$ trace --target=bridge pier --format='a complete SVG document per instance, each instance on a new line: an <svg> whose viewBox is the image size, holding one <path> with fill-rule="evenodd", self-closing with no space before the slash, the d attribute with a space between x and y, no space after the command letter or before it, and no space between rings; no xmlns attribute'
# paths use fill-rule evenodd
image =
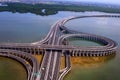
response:
<svg viewBox="0 0 120 80"><path fill-rule="evenodd" d="M110 55L114 53L117 46L116 42L115 42L110 39L100 36L99 36L92 34L84 33L71 30L68 29L64 27L60 27L62 26L68 21L73 19L89 17L120 17L120 16L110 15L93 15L91 16L83 16L73 17L66 19L62 20L58 22L54 25L53 26L50 31L46 38L39 42L36 42L36 44L21 44L17 43L13 44L6 43L8 44L2 44L0 45L0 49L6 49L3 51L9 51L7 52L3 52L3 55L8 55L6 56L10 57L10 55L14 55L15 57L24 59L23 63L28 64L24 62L29 62L30 73L29 73L30 75L29 76L34 78L29 78L29 80L39 80L43 80L43 78L46 80L58 80L57 77L58 75L59 77L59 69L60 65L59 65L61 54L60 54L62 50L62 55L66 54L68 58L69 61L70 59L69 54L72 56L89 56L93 57L102 56L106 56ZM71 36L73 41L79 38L83 40L90 40L101 43L105 46L102 47L96 47L98 46L90 47L83 47L69 46L68 39L70 39ZM33 54L33 55L37 54L41 54L44 55L42 67L39 70L39 65L37 62L37 61L31 54ZM35 79L34 75L31 74L32 72L33 74L39 72L40 70L43 72L40 72L44 75L40 76L40 79L39 78L39 74L38 77L37 75L38 79ZM63 44L68 45L67 47L63 45L64 46L59 45L58 43L60 42L60 44L63 42ZM63 34L64 30L67 33L71 33L73 34L69 34L63 35L64 33ZM68 64L69 68L71 68L71 65ZM62 31L62 32L60 31L61 29ZM70 63L70 61L67 62ZM12 52L10 51L13 50ZM29 54L26 53L31 53ZM28 66L27 67L28 69ZM53 76L50 76L51 75Z"/></svg>
<svg viewBox="0 0 120 80"><path fill-rule="evenodd" d="M80 56L80 51L78 51L78 56Z"/></svg>
<svg viewBox="0 0 120 80"><path fill-rule="evenodd" d="M33 49L33 53L35 56L36 53L36 49L34 47Z"/></svg>
<svg viewBox="0 0 120 80"><path fill-rule="evenodd" d="M77 51L75 51L75 57L77 57Z"/></svg>
<svg viewBox="0 0 120 80"><path fill-rule="evenodd" d="M104 50L102 54L104 55L102 56L106 56L106 52Z"/></svg>
<svg viewBox="0 0 120 80"><path fill-rule="evenodd" d="M87 54L90 52L87 52L86 55L86 57L90 56Z"/></svg>
<svg viewBox="0 0 120 80"><path fill-rule="evenodd" d="M91 58L92 56L91 52L90 51L88 54Z"/></svg>
<svg viewBox="0 0 120 80"><path fill-rule="evenodd" d="M74 56L74 52L75 52L73 49L72 56Z"/></svg>

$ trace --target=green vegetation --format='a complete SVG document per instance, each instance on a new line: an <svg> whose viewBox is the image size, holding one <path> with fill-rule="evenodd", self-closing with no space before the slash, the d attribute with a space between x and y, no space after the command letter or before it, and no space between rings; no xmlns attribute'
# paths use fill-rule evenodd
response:
<svg viewBox="0 0 120 80"><path fill-rule="evenodd" d="M15 13L15 12L24 13L29 13L27 12L34 13L35 14L44 16L45 15L50 15L57 14L59 10L60 11L73 11L77 12L92 11L97 11L111 13L120 13L120 9L118 8L112 8L106 7L92 6L87 6L79 5L81 6L71 5L57 5L53 4L55 5L51 4L34 4L36 5L31 4L17 3L5 3L9 5L7 6L2 6L0 7L0 11L9 11ZM44 9L45 9L45 12L41 11Z"/></svg>

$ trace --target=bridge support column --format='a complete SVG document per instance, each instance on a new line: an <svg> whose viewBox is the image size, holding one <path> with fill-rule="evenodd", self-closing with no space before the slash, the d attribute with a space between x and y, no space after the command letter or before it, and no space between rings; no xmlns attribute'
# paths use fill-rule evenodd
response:
<svg viewBox="0 0 120 80"><path fill-rule="evenodd" d="M96 52L97 56L98 58L99 56L98 52L97 54Z"/></svg>
<svg viewBox="0 0 120 80"><path fill-rule="evenodd" d="M81 50L79 53L79 56L81 56Z"/></svg>
<svg viewBox="0 0 120 80"><path fill-rule="evenodd" d="M27 52L30 53L30 49L28 48L27 47Z"/></svg>
<svg viewBox="0 0 120 80"><path fill-rule="evenodd" d="M75 54L77 54L75 50L74 56L76 57L77 55Z"/></svg>
<svg viewBox="0 0 120 80"><path fill-rule="evenodd" d="M27 52L27 48L25 48L25 52Z"/></svg>
<svg viewBox="0 0 120 80"><path fill-rule="evenodd" d="M85 51L83 51L82 55L84 58L85 54Z"/></svg>
<svg viewBox="0 0 120 80"><path fill-rule="evenodd" d="M64 56L65 51L63 49L62 52L62 56Z"/></svg>
<svg viewBox="0 0 120 80"><path fill-rule="evenodd" d="M92 57L91 51L90 53L89 51L89 56Z"/></svg>
<svg viewBox="0 0 120 80"><path fill-rule="evenodd" d="M37 49L37 53L39 56L40 52L39 48L37 48Z"/></svg>
<svg viewBox="0 0 120 80"><path fill-rule="evenodd" d="M82 50L80 55L83 56L84 52Z"/></svg>
<svg viewBox="0 0 120 80"><path fill-rule="evenodd" d="M103 56L105 56L105 52L103 51L102 55L103 53Z"/></svg>
<svg viewBox="0 0 120 80"><path fill-rule="evenodd" d="M75 50L74 55L76 58L76 52Z"/></svg>
<svg viewBox="0 0 120 80"><path fill-rule="evenodd" d="M78 51L78 56L80 56L80 51Z"/></svg>
<svg viewBox="0 0 120 80"><path fill-rule="evenodd" d="M87 53L88 57L91 57L91 55L90 51Z"/></svg>
<svg viewBox="0 0 120 80"><path fill-rule="evenodd" d="M109 56L112 52L113 51L109 51Z"/></svg>
<svg viewBox="0 0 120 80"><path fill-rule="evenodd" d="M32 55L33 53L33 49L31 47L30 51Z"/></svg>
<svg viewBox="0 0 120 80"><path fill-rule="evenodd" d="M71 57L72 55L72 50L69 50L70 54Z"/></svg>
<svg viewBox="0 0 120 80"><path fill-rule="evenodd" d="M43 56L44 50L44 49L41 50L40 48L41 55Z"/></svg>
<svg viewBox="0 0 120 80"><path fill-rule="evenodd" d="M72 54L73 57L75 52L75 51L73 51Z"/></svg>
<svg viewBox="0 0 120 80"><path fill-rule="evenodd" d="M46 50L44 49L43 49L42 54L43 56Z"/></svg>
<svg viewBox="0 0 120 80"><path fill-rule="evenodd" d="M86 56L88 57L89 56L88 53L90 52L86 52Z"/></svg>
<svg viewBox="0 0 120 80"><path fill-rule="evenodd" d="M99 56L102 56L102 52L99 52Z"/></svg>
<svg viewBox="0 0 120 80"><path fill-rule="evenodd" d="M36 53L34 52L36 52L35 48L33 48L33 50L34 56Z"/></svg>
<svg viewBox="0 0 120 80"><path fill-rule="evenodd" d="M78 55L78 51L76 51L76 58Z"/></svg>
<svg viewBox="0 0 120 80"><path fill-rule="evenodd" d="M113 53L115 53L115 51L110 51L110 55Z"/></svg>
<svg viewBox="0 0 120 80"><path fill-rule="evenodd" d="M77 51L75 51L75 55L77 58Z"/></svg>

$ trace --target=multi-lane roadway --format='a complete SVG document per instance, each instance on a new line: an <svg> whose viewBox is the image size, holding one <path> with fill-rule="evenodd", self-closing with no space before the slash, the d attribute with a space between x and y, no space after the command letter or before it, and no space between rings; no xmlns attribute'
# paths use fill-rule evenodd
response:
<svg viewBox="0 0 120 80"><path fill-rule="evenodd" d="M62 80L65 75L69 72L71 68L70 59L70 55L73 56L107 56L112 54L116 52L117 44L116 42L110 39L105 37L87 33L80 32L78 31L70 30L64 26L65 23L71 20L80 18L95 17L111 17L120 18L120 15L92 15L88 16L79 16L75 17L73 16L56 22L51 28L47 36L42 40L37 42L31 43L1 43L0 46L0 55L13 55L8 57L14 58L18 57L19 58L15 60L21 61L21 63L27 67L28 75L28 80ZM76 46L68 45L68 42L67 42L69 38L75 38L73 37L81 38L87 40L89 40L101 43L104 46L92 46L88 47ZM40 50L44 50L44 54L43 59L41 65L37 61L32 55L33 54L39 54ZM63 54L64 52L66 61L65 62L66 64L65 69L61 70L60 69L61 61L61 57ZM25 65L29 64L30 69ZM65 43L63 46L63 42ZM25 63L26 62L28 63Z"/></svg>

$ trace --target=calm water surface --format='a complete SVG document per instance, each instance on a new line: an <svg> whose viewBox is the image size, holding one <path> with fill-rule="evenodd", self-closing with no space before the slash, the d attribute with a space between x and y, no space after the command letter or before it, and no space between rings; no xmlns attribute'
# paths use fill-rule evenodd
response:
<svg viewBox="0 0 120 80"><path fill-rule="evenodd" d="M41 16L29 13L24 14L16 13L4 12L0 12L0 41L1 43L8 42L23 42L23 43L27 42L31 42L38 41L45 37L49 31L51 25L58 20L64 18L71 16L83 15L98 14L105 14L107 13L95 12L59 12L59 13L55 15L45 16ZM120 63L120 56L119 52L120 50L118 50L118 54L115 56L108 57L94 58L84 58L80 57L74 58L72 56L71 60L72 64L72 69L70 73L66 76L64 80L120 80L119 73L120 75L120 67L119 69ZM120 19L116 18L87 18L83 19L78 19L68 22L65 26L71 29L72 29L84 32L96 34L108 37L114 40L118 43L120 44ZM74 41L70 43L76 45L88 46L92 45L92 46L96 45L100 45L98 44L93 42L81 41ZM7 64L5 60L1 61L0 65L0 70L4 70L1 67L6 65ZM12 66L11 69L9 69L7 73L3 71L4 72L0 71L0 73L9 75L13 70L14 66L12 69ZM8 63L12 65L18 65L19 64L15 63L16 64ZM17 72L19 73L17 74L21 74L21 70ZM15 62L10 60L9 60L9 62ZM22 67L18 67L22 69L24 68ZM9 78L11 80L13 80L11 76L11 79ZM25 78L24 79L20 79L20 80L24 80ZM4 80L8 80L9 79L4 79ZM18 77L19 80L19 76L15 76ZM1 60L3 59L0 58L0 59Z"/></svg>
<svg viewBox="0 0 120 80"><path fill-rule="evenodd" d="M27 75L26 71L22 65L18 62L14 60L8 58L2 57L0 57L0 80L27 80Z"/></svg>
<svg viewBox="0 0 120 80"><path fill-rule="evenodd" d="M71 60L72 64L72 69L70 73L71 74L68 74L64 80L120 80L119 73L120 75L120 67L119 69L120 63L120 49L118 49L117 55L113 57L110 58L106 57L87 58L88 57L84 58L79 57L77 60L77 58L73 58L72 56ZM105 36L114 40L118 43L118 46L120 46L119 43L120 45L120 19L118 18L85 18L83 19L78 19L71 21L66 24L67 27L74 30L85 32L99 35ZM90 42L87 42L87 45L86 42L82 41L82 42L77 41L77 43L73 41L72 43L75 43L77 45L87 46L92 45L96 45ZM104 58L102 60L100 58ZM78 25L75 25L76 24ZM104 59L105 58L107 59Z"/></svg>

